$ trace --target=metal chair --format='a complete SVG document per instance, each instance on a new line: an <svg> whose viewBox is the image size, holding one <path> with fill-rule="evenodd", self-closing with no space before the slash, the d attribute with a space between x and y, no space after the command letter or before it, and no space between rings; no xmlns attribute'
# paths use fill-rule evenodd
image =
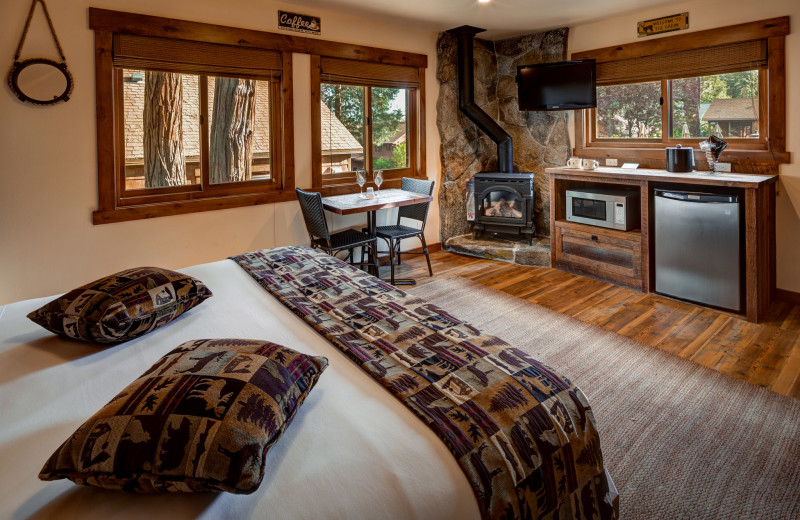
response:
<svg viewBox="0 0 800 520"><path fill-rule="evenodd" d="M429 275L433 275L428 251L424 236L424 230L430 202L403 206L398 209L397 225L380 226L376 228L376 236L386 241L389 248L390 265L391 271L390 283L395 284L395 265L401 264L401 254L424 254L428 265ZM402 178L401 190L429 195L433 192L435 181L409 178ZM422 251L399 251L401 240L418 236L422 245ZM420 229L400 224L403 218L420 222Z"/></svg>
<svg viewBox="0 0 800 520"><path fill-rule="evenodd" d="M375 268L373 274L377 275L377 242L376 237L364 232L353 229L347 229L331 234L328 228L320 193L306 191L296 188L296 192L303 215L311 243L311 247L320 249L332 256L338 251L347 250L349 254L345 260L359 266L363 269L365 265ZM370 252L366 263L362 252L361 262L355 263L353 252L356 247L368 248Z"/></svg>

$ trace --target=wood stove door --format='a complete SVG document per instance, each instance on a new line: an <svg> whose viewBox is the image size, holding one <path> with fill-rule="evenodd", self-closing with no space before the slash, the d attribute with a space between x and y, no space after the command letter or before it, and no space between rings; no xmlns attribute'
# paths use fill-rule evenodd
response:
<svg viewBox="0 0 800 520"><path fill-rule="evenodd" d="M484 190L476 199L476 220L487 224L494 223L524 226L526 222L526 214L530 212L527 201L520 192L512 188L500 186L494 186Z"/></svg>

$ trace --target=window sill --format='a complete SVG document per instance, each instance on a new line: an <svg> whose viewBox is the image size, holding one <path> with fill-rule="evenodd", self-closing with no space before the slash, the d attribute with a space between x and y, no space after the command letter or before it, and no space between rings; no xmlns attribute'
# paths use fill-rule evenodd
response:
<svg viewBox="0 0 800 520"><path fill-rule="evenodd" d="M178 201L138 205L108 209L100 209L93 212L93 224L95 225L153 218L175 215L265 204L296 200L296 193L292 190L281 190L267 193Z"/></svg>

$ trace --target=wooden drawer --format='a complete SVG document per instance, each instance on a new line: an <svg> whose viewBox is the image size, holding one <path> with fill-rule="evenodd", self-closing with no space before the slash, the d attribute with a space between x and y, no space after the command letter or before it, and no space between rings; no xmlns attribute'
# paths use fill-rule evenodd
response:
<svg viewBox="0 0 800 520"><path fill-rule="evenodd" d="M594 277L603 280L628 286L642 290L641 234L634 232L624 232L557 221L552 253L554 266L569 271Z"/></svg>

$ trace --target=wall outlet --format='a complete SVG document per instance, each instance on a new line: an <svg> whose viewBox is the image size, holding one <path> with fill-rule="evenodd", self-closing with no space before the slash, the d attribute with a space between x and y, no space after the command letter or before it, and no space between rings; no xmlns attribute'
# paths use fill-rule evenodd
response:
<svg viewBox="0 0 800 520"><path fill-rule="evenodd" d="M606 158L605 163L606 166L618 166L618 159Z"/></svg>
<svg viewBox="0 0 800 520"><path fill-rule="evenodd" d="M715 167L715 171L720 172L731 172L731 163L721 162L717 162Z"/></svg>

